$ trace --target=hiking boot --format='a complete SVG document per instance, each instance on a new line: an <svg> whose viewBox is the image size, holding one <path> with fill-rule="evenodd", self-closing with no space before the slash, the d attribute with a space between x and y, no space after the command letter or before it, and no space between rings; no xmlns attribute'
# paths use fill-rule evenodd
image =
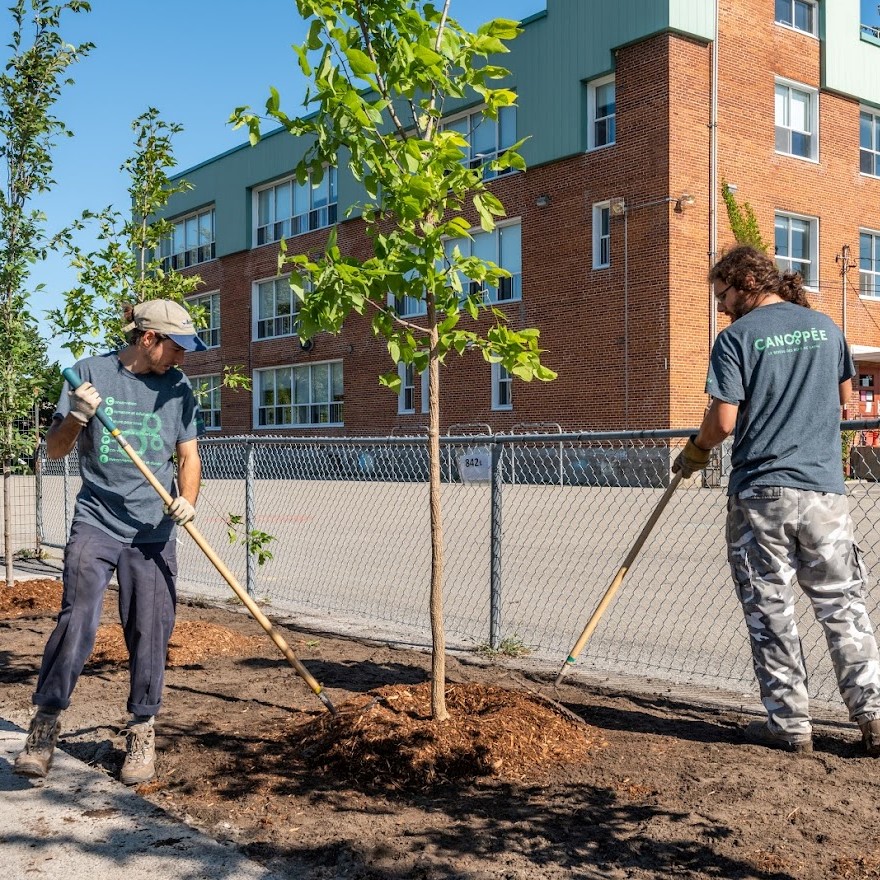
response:
<svg viewBox="0 0 880 880"><path fill-rule="evenodd" d="M155 735L152 722L130 723L124 731L127 739L126 750L126 756L120 774L120 781L126 785L139 785L152 779L155 774Z"/></svg>
<svg viewBox="0 0 880 880"><path fill-rule="evenodd" d="M876 719L860 724L863 740L868 757L880 757L880 719Z"/></svg>
<svg viewBox="0 0 880 880"><path fill-rule="evenodd" d="M749 723L744 732L745 737L749 742L783 750L795 754L811 754L813 750L813 743L811 737L792 738L775 732L768 727L767 723L755 720ZM880 722L877 729L880 730Z"/></svg>
<svg viewBox="0 0 880 880"><path fill-rule="evenodd" d="M48 714L38 711L31 720L24 750L16 758L14 764L14 772L19 775L30 777L45 778L52 763L54 751L60 731L60 721L58 713Z"/></svg>

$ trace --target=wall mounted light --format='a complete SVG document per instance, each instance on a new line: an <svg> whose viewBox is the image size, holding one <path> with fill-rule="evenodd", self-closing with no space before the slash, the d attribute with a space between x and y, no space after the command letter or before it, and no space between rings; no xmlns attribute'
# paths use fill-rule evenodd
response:
<svg viewBox="0 0 880 880"><path fill-rule="evenodd" d="M551 202L550 195L542 194L537 197L536 201L536 205L541 208L545 208L549 206Z"/></svg>
<svg viewBox="0 0 880 880"><path fill-rule="evenodd" d="M675 206L675 210L680 213L684 211L687 208L693 207L696 200L692 194L685 192L676 200Z"/></svg>
<svg viewBox="0 0 880 880"><path fill-rule="evenodd" d="M623 216L626 210L626 203L624 197L614 197L609 200L609 205L610 215L616 217Z"/></svg>

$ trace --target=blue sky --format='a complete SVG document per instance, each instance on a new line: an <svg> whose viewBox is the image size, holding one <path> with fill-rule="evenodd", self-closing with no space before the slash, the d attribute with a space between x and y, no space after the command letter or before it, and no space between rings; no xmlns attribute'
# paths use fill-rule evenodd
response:
<svg viewBox="0 0 880 880"><path fill-rule="evenodd" d="M880 25L880 10L878 10L878 5L877 0L861 0L861 23L875 26Z"/></svg>
<svg viewBox="0 0 880 880"><path fill-rule="evenodd" d="M306 87L290 45L301 41L306 30L291 0L93 0L91 13L68 16L62 28L63 37L72 44L90 40L97 47L71 71L76 84L66 90L55 111L76 136L59 142L54 153L56 187L35 203L48 215L47 229L54 231L87 209L97 210L111 204L122 211L127 207L127 177L117 169L133 150L130 123L150 106L158 107L164 120L185 126L173 143L179 171L247 141L246 132L233 130L226 122L233 108L243 104L262 107L271 84L281 91L283 108L291 115L300 107ZM495 17L521 19L546 8L546 0L452 0L450 14L470 30ZM59 256L33 267L32 286L44 282L46 290L31 297L32 310L37 317L62 304L61 292L76 285L75 274ZM50 358L65 364L72 358L55 340L49 344Z"/></svg>

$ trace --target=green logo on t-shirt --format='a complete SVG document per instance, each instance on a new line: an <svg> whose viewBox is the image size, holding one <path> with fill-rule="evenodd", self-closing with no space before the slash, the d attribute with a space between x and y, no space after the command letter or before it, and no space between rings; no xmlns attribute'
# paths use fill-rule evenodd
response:
<svg viewBox="0 0 880 880"><path fill-rule="evenodd" d="M756 351L761 352L778 353L789 352L811 348L816 348L823 342L827 340L827 334L825 330L813 327L802 331L798 330L789 333L758 337L753 344Z"/></svg>

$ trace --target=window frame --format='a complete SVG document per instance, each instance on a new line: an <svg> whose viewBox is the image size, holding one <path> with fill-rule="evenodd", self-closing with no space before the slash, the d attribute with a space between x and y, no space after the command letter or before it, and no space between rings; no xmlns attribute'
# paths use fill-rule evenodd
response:
<svg viewBox="0 0 880 880"><path fill-rule="evenodd" d="M252 282L252 316L251 339L255 342L261 342L278 339L289 338L298 335L298 322L299 302L289 283L291 275L287 274L262 279L258 279ZM261 296L261 286L271 284L277 285L280 282L286 282L290 294L291 304L291 311L289 315L277 315L277 290L274 290L276 314L269 318L260 318ZM286 332L273 333L268 335L260 335L260 325L270 321L277 322L284 318L290 318L290 330Z"/></svg>
<svg viewBox="0 0 880 880"><path fill-rule="evenodd" d="M782 2L787 2L791 11L791 23L780 20L777 16L777 10L780 0L775 0L774 5L774 22L781 27L800 33L808 35L818 39L818 22L819 14L818 3L814 0L782 0ZM812 23L812 30L805 30L797 26L797 19L795 11L798 4L801 4L812 9L811 19Z"/></svg>
<svg viewBox="0 0 880 880"><path fill-rule="evenodd" d="M880 231L866 228L859 228L859 253L858 257L859 277L859 297L871 301L880 301ZM870 257L871 262L875 268L863 269L862 238L866 236L870 237L873 251ZM864 275L871 279L874 292L864 292L863 281Z"/></svg>
<svg viewBox="0 0 880 880"><path fill-rule="evenodd" d="M252 422L255 430L294 428L299 429L320 429L344 427L344 363L342 359L331 359L312 363L283 365L255 370L254 375L256 387L253 396L253 407ZM283 371L288 371L290 399L289 403L264 403L265 381L268 376L272 375L277 389L277 376ZM313 387L312 376L319 368L327 366L328 386L328 399L313 399L312 394ZM296 420L297 410L319 411L323 407L327 408L328 421L317 420L302 422ZM297 403L297 375L308 374L309 402ZM290 409L290 421L271 421L261 422L262 411ZM343 390L341 398L333 399L334 369L338 365L340 373L340 381ZM332 420L330 416L339 416L338 420Z"/></svg>
<svg viewBox="0 0 880 880"><path fill-rule="evenodd" d="M471 237L444 238L444 248L450 244L459 246L463 256L473 256L475 240L478 236L491 236L495 239L494 256L493 262L501 268L509 269L501 263L504 230L519 227L519 267L517 272L511 272L511 277L500 279L501 287L487 287L485 283L473 281L462 275L463 289L462 297L482 289L484 303L496 306L501 306L522 302L523 297L522 284L522 222L520 217L514 217L496 225L492 232L485 232L479 225L468 230ZM509 287L510 295L500 299L497 293L503 290L505 286Z"/></svg>
<svg viewBox="0 0 880 880"><path fill-rule="evenodd" d="M513 375L500 363L496 362L491 364L491 407L492 411L509 411L513 410ZM504 385L507 389L506 394L506 402L502 402L502 388Z"/></svg>
<svg viewBox="0 0 880 880"><path fill-rule="evenodd" d="M802 83L776 76L774 80L774 149L776 154L818 164L820 155L819 148L820 133L819 128L820 119L819 94L819 89ZM776 105L777 93L780 88L787 89L785 110L790 122L791 116L791 95L793 91L806 95L809 99L809 111L813 128L808 132L804 130L797 130L788 125L781 124L777 118L777 110ZM795 133L800 135L810 134L810 150L809 155L802 155L792 151L792 137ZM779 149L779 137L780 131L788 132L788 151Z"/></svg>
<svg viewBox="0 0 880 880"><path fill-rule="evenodd" d="M208 349L219 348L221 344L221 327L220 290L205 293L187 298L187 305L205 309L208 320L208 325L197 330L197 334L202 340ZM217 322L214 326L213 320L215 313L215 303Z"/></svg>
<svg viewBox="0 0 880 880"><path fill-rule="evenodd" d="M612 73L592 80L587 83L587 153L616 145L616 74ZM597 90L610 83L614 84L614 113L601 117L601 121L610 121L611 137L602 143L597 143L596 128L600 120L597 116Z"/></svg>
<svg viewBox="0 0 880 880"><path fill-rule="evenodd" d="M880 177L880 110L865 106L861 106L859 120L859 170L861 175L875 178ZM872 144L867 147L862 145L862 116L868 116L870 119ZM874 171L866 171L862 169L863 154L868 155L872 160Z"/></svg>
<svg viewBox="0 0 880 880"><path fill-rule="evenodd" d="M611 229L610 222L611 218L610 205L610 200L594 203L592 209L592 242L593 246L592 265L593 270L609 269L611 265ZM603 214L607 215L608 229L607 235L603 234L602 219ZM606 261L602 263L602 246L604 242L606 249Z"/></svg>
<svg viewBox="0 0 880 880"><path fill-rule="evenodd" d="M483 167L483 180L491 180L515 174L518 169L510 168L496 170L489 168L489 163L496 159L509 149L517 142L518 122L517 104L500 107L497 119L491 119L484 114L487 105L476 106L451 114L441 121L441 130L447 130L463 120L468 119L466 138L468 143L466 154L463 158L463 164L472 169ZM495 150L491 153L474 152L474 133L484 122L493 125L495 129ZM514 136L508 145L502 142L502 115L513 115ZM478 114L482 120L475 124L469 120Z"/></svg>
<svg viewBox="0 0 880 880"><path fill-rule="evenodd" d="M257 248L335 225L338 219L338 171L333 165L326 165L320 184L311 185L311 179L301 186L307 187L309 204L304 212L296 213L295 201L298 184L295 175L290 175L252 189L252 248ZM275 216L277 195L268 197L271 203L270 217L261 225L260 203L262 194L274 193L281 188L290 186L289 216L279 219ZM315 204L315 192L326 186L327 200L325 204ZM271 237L267 233L261 241L261 230L272 230Z"/></svg>
<svg viewBox="0 0 880 880"><path fill-rule="evenodd" d="M774 254L775 262L779 265L779 256L776 243L776 227L777 219L781 217L789 221L788 234L788 249L791 250L791 220L803 221L809 224L810 258L809 263L811 270L815 271L815 278L809 279L802 275L804 288L816 292L820 291L819 262L819 218L815 216L805 215L777 209L774 213ZM790 256L783 256L783 260L787 261L788 267L783 271L801 271L793 265L802 262Z"/></svg>
<svg viewBox="0 0 880 880"><path fill-rule="evenodd" d="M399 362L397 366L401 384L398 395L398 414L415 414L415 369L413 363L407 364L403 362Z"/></svg>
<svg viewBox="0 0 880 880"><path fill-rule="evenodd" d="M195 395L206 431L217 431L222 430L222 374L217 373L189 377ZM200 389L200 384L209 380L213 382L213 386L207 392L211 397L211 403L216 393L216 409L213 405L207 408L203 404L204 396L206 392ZM211 423L205 417L207 413L216 414L216 420L212 414Z"/></svg>
<svg viewBox="0 0 880 880"><path fill-rule="evenodd" d="M178 271L216 259L216 207L212 203L209 207L205 206L170 220L172 228L167 236L162 239L159 245L159 257L162 268L166 273L171 270ZM203 226L197 221L204 216L210 216L210 241L202 242L202 234ZM187 238L187 226L194 218L196 222L197 241L191 244ZM181 246L177 248L175 242L178 229L182 234Z"/></svg>

